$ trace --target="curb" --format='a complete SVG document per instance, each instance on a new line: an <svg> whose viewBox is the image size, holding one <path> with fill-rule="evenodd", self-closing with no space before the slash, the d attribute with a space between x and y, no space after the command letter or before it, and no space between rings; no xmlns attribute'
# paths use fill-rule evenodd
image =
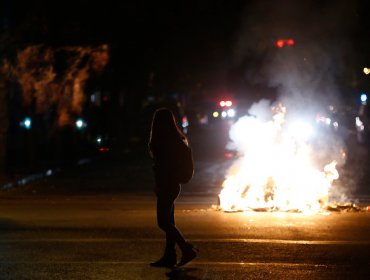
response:
<svg viewBox="0 0 370 280"><path fill-rule="evenodd" d="M12 182L10 182L0 185L0 191L7 190L15 187L22 186L23 186L37 180L52 176L55 174L63 171L63 169L59 167L57 167L53 169L48 169L45 171L32 174L26 176L22 178L16 180ZM85 165L91 162L92 160L91 158L87 158L85 159L80 159L77 163L76 165L79 166Z"/></svg>

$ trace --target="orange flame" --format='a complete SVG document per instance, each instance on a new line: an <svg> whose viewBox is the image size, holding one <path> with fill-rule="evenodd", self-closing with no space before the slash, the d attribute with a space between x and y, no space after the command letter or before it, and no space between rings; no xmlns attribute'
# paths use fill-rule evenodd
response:
<svg viewBox="0 0 370 280"><path fill-rule="evenodd" d="M309 211L316 211L328 204L329 190L334 180L340 178L336 167L337 161L333 160L324 166L322 171L315 167L314 156L314 150L307 141L307 135L289 127L285 122L286 108L280 105L272 109L275 113L271 121L263 122L251 117L243 117L232 127L231 131L237 138L238 144L242 151L243 156L230 168L223 184L223 188L219 194L220 208L227 211L233 211L253 209L278 210L286 211L290 210ZM300 125L299 129L306 128Z"/></svg>

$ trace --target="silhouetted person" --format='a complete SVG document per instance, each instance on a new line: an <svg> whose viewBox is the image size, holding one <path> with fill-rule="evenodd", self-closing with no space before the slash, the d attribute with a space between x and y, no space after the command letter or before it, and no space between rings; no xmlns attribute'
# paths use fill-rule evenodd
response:
<svg viewBox="0 0 370 280"><path fill-rule="evenodd" d="M158 261L151 263L151 266L158 267L173 267L177 264L176 252L175 248L177 243L182 253L181 261L177 265L180 266L186 264L196 257L196 250L190 243L186 242L182 234L175 225L174 212L175 208L174 203L180 192L181 188L174 175L176 173L173 169L176 164L174 164L176 160L182 160L179 157L179 150L182 145L188 145L187 139L177 126L174 116L171 111L166 108L162 108L155 111L152 122L149 145L149 150L154 163L153 167L155 179L155 191L157 198L157 220L159 228L163 230L166 234L166 245L164 254Z"/></svg>

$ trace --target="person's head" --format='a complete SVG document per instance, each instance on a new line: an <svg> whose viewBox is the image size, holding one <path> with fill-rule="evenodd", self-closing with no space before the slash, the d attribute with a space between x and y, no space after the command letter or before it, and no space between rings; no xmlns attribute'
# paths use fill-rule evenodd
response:
<svg viewBox="0 0 370 280"><path fill-rule="evenodd" d="M167 143L165 142L181 139L185 139L184 135L179 128L176 122L175 118L173 114L169 109L165 108L160 108L155 111L152 122L150 137L150 143Z"/></svg>

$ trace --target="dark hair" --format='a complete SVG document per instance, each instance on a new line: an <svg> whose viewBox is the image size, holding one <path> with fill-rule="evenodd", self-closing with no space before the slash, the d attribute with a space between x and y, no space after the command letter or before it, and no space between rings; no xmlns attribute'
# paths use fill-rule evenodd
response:
<svg viewBox="0 0 370 280"><path fill-rule="evenodd" d="M175 118L173 114L169 109L165 108L160 108L155 111L152 122L150 134L149 147L152 153L154 148L156 151L157 149L165 146L169 143L179 141L183 141L187 142L186 136L182 132L178 126L176 122Z"/></svg>

